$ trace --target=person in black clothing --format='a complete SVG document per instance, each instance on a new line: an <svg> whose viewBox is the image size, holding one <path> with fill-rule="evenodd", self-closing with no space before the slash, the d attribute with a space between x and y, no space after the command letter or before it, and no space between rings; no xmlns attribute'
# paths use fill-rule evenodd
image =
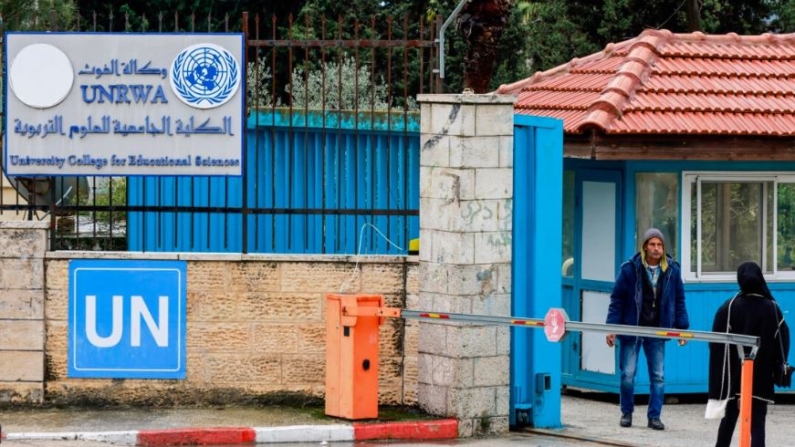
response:
<svg viewBox="0 0 795 447"><path fill-rule="evenodd" d="M740 290L734 297L724 302L715 315L712 331L751 335L761 337L760 344L753 366L753 390L751 426L751 447L765 447L765 422L768 403L772 403L774 398L774 387L773 380L774 368L787 358L789 350L789 331L781 312L768 287L759 266L753 262L745 262L738 267L737 280ZM739 414L739 398L741 387L741 361L735 346L715 343L709 343L709 398L718 400L730 398L719 427L716 447L729 447ZM744 348L747 355L751 348Z"/></svg>

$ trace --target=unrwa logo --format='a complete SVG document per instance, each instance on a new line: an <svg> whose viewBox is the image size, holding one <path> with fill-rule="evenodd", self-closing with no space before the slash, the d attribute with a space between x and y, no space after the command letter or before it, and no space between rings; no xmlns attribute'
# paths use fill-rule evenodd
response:
<svg viewBox="0 0 795 447"><path fill-rule="evenodd" d="M208 109L217 107L229 101L236 93L240 85L240 67L234 56L224 48L214 44L203 43L187 47L178 54L172 63L170 82L173 91L180 100L191 107L202 109Z"/></svg>

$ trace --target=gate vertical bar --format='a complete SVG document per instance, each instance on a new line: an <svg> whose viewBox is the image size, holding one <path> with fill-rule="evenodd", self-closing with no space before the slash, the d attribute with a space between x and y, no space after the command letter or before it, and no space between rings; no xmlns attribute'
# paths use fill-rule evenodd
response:
<svg viewBox="0 0 795 447"><path fill-rule="evenodd" d="M249 164L251 161L248 155L248 150L244 148L244 162L242 168L242 185L241 224L242 228L241 235L241 253L245 254L248 253L248 215L247 211ZM244 11L242 18L242 29L244 37L245 49L243 56L243 63L247 73L248 67L247 63L249 43L249 16L247 11ZM255 79L256 84L254 90L254 104L257 105L259 93L259 72L257 71ZM255 117L254 133L258 137L259 132L257 125L259 120L258 110L249 110ZM246 124L243 128L244 135L242 140L247 147L249 143L247 136L248 127ZM255 150L258 150L258 138L255 139ZM258 62L259 52L257 47L257 54L254 61ZM259 71L259 64L257 63L254 68ZM228 227L225 227L225 232L228 232Z"/></svg>
<svg viewBox="0 0 795 447"><path fill-rule="evenodd" d="M290 79L289 90L290 99L289 102L289 119L286 144L285 149L285 179L283 185L286 190L284 193L284 206L288 208L294 206L294 187L293 183L295 178L293 171L293 162L295 154L295 138L293 125L294 119L294 100L295 96L293 90L295 82L293 78L293 68L294 58L293 47L289 45L288 50L288 79ZM289 253L294 246L293 235L293 215L289 214L281 220L286 221L284 229L287 233L286 242L286 248ZM293 16L291 13L288 18L288 40L293 41Z"/></svg>
<svg viewBox="0 0 795 447"><path fill-rule="evenodd" d="M436 51L433 58L435 70L432 70L432 79L434 83L434 93L441 94L443 93L443 81L440 75L439 68L439 55L442 50L440 47L440 43L439 34L442 24L442 17L437 14L436 21L436 25L434 29L434 39Z"/></svg>

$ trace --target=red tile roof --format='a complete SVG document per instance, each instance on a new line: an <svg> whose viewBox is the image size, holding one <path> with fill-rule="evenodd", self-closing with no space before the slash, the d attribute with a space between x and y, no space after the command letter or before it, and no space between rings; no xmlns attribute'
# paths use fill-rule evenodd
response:
<svg viewBox="0 0 795 447"><path fill-rule="evenodd" d="M498 94L519 94L515 107L516 113L555 117L563 120L565 133L580 134L593 127L606 134L694 134L763 136L795 136L795 34L740 36L734 33L723 35L706 35L702 33L676 34L666 30L647 30L636 38L607 46L603 51L543 72L535 73L532 77L498 88Z"/></svg>

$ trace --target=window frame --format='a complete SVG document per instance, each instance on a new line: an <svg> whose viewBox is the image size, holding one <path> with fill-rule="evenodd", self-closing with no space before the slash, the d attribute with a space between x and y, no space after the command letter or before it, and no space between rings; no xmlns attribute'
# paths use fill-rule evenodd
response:
<svg viewBox="0 0 795 447"><path fill-rule="evenodd" d="M736 272L720 272L713 273L701 271L701 256L696 261L697 265L692 267L691 260L692 255L691 244L691 215L693 188L699 194L702 181L719 182L748 182L773 183L772 213L773 225L772 246L773 252L771 257L773 264L771 271L764 274L765 278L774 281L790 281L795 280L795 271L779 271L777 254L778 248L778 185L784 183L790 183L795 184L795 174L790 172L774 171L683 171L681 178L681 190L680 261L683 279L689 282L736 282ZM762 251L763 260L768 257L766 245L763 242ZM701 219L697 219L697 233L701 234ZM762 233L764 241L768 225L763 225ZM701 202L698 200L696 213L701 214ZM697 250L701 251L701 239L697 243ZM766 209L762 215L767 216Z"/></svg>

